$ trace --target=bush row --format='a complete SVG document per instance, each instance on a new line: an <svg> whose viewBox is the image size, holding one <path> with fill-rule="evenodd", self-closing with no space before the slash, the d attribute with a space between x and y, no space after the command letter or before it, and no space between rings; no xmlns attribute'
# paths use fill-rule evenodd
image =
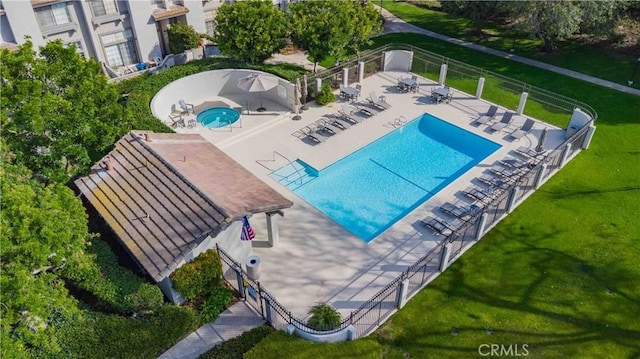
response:
<svg viewBox="0 0 640 359"><path fill-rule="evenodd" d="M95 260L89 268L76 268L65 273L66 277L78 288L89 293L97 299L96 309L128 315L134 313L157 310L162 306L164 298L159 288L155 285L147 282L126 268L119 265L115 255L107 243L97 238L92 241L87 251L94 255Z"/></svg>
<svg viewBox="0 0 640 359"><path fill-rule="evenodd" d="M71 358L120 358L124 359L155 358L176 343L182 338L197 328L199 321L196 313L190 308L166 305L151 315L140 316L135 318L95 312L85 312L83 317L62 322L58 328L58 334L61 339L62 352L57 357ZM52 357L45 353L34 353L36 357Z"/></svg>
<svg viewBox="0 0 640 359"><path fill-rule="evenodd" d="M211 350L199 357L199 359L242 359L245 353L247 352L263 339L276 330L266 325L261 326L244 333L238 337L226 341L216 346Z"/></svg>

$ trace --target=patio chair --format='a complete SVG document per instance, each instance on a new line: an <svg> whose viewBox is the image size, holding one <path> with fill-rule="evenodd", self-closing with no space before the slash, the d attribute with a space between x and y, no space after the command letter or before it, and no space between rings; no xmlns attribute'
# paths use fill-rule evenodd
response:
<svg viewBox="0 0 640 359"><path fill-rule="evenodd" d="M440 206L440 210L447 214L462 220L467 220L482 209L482 207L475 204L466 205L459 205L453 204L449 202L445 202L444 204Z"/></svg>
<svg viewBox="0 0 640 359"><path fill-rule="evenodd" d="M490 105L490 106L486 113L477 118L474 122L480 124L485 124L489 122L494 119L498 109L498 107L494 105Z"/></svg>
<svg viewBox="0 0 640 359"><path fill-rule="evenodd" d="M178 103L182 110L188 114L195 114L195 112L194 105L192 104L186 103L184 99L180 99Z"/></svg>
<svg viewBox="0 0 640 359"><path fill-rule="evenodd" d="M315 144L319 144L326 141L327 139L326 137L317 135L314 131L307 127L305 127L301 129L292 133L292 135L308 143L315 145Z"/></svg>
<svg viewBox="0 0 640 359"><path fill-rule="evenodd" d="M495 131L499 131L503 129L508 126L511 122L513 118L514 113L512 112L505 112L505 113L502 118L499 122L490 127L491 130Z"/></svg>
<svg viewBox="0 0 640 359"><path fill-rule="evenodd" d="M506 168L501 166L495 165L493 167L489 168L489 171L493 173L502 177L503 179L512 180L516 179L522 175L522 171L518 169Z"/></svg>
<svg viewBox="0 0 640 359"><path fill-rule="evenodd" d="M342 106L342 112L348 113L349 114L354 115L357 113L361 113L366 116L369 117L379 113L377 110L374 110L367 107L368 108L362 107L357 105L357 103L353 103L349 105L346 104Z"/></svg>
<svg viewBox="0 0 640 359"><path fill-rule="evenodd" d="M519 140L520 139L526 135L532 130L534 123L534 121L530 119L526 119L525 123L518 129L512 132L509 136L515 140Z"/></svg>
<svg viewBox="0 0 640 359"><path fill-rule="evenodd" d="M392 106L386 102L386 98L383 96L378 97L374 90L372 91L367 99L371 104L383 110L389 109Z"/></svg>
<svg viewBox="0 0 640 359"><path fill-rule="evenodd" d="M441 220L432 216L428 216L420 220L421 224L426 227L431 228L435 232L444 236L448 236L453 233L453 230L450 228Z"/></svg>
<svg viewBox="0 0 640 359"><path fill-rule="evenodd" d="M363 119L356 116L355 115L354 117L348 109L340 109L342 110L338 110L338 115L335 115L342 119L351 123L352 124L356 124L361 123Z"/></svg>
<svg viewBox="0 0 640 359"><path fill-rule="evenodd" d="M332 129L328 127L323 124L313 124L316 126L315 127L314 131L321 136L327 137L328 138L335 135L338 132L333 131ZM312 125L309 127L313 128L314 126Z"/></svg>

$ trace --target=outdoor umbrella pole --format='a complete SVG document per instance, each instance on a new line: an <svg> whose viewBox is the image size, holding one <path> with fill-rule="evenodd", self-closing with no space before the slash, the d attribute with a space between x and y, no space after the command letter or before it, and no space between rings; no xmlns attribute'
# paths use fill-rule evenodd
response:
<svg viewBox="0 0 640 359"><path fill-rule="evenodd" d="M259 92L260 106L257 110L257 112L265 112L266 110L266 109L263 105L262 99L261 96L261 92Z"/></svg>

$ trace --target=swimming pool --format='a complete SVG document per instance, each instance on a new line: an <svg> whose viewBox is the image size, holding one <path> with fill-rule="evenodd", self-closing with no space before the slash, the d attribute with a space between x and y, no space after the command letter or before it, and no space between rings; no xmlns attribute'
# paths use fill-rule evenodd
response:
<svg viewBox="0 0 640 359"><path fill-rule="evenodd" d="M418 206L423 203L489 155L502 146L428 114L425 114L319 171L307 171L308 165L301 161L274 171L271 175L313 206L366 242L370 241ZM295 177L302 173L304 179L300 181Z"/></svg>
<svg viewBox="0 0 640 359"><path fill-rule="evenodd" d="M240 118L240 113L234 109L221 107L216 107L205 110L197 115L197 120L202 126L210 128L218 128L226 126L234 123Z"/></svg>

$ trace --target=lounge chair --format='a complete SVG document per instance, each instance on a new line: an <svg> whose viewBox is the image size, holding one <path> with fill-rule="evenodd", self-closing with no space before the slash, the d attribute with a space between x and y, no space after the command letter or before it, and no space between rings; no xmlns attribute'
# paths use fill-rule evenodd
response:
<svg viewBox="0 0 640 359"><path fill-rule="evenodd" d="M531 168L535 166L532 162L526 161L521 160L513 157L508 157L498 161L500 164L508 168L516 169L520 169Z"/></svg>
<svg viewBox="0 0 640 359"><path fill-rule="evenodd" d="M506 189L510 186L506 179L496 177L490 174L485 174L480 177L478 177L478 180L483 183L487 185L491 188L497 188Z"/></svg>
<svg viewBox="0 0 640 359"><path fill-rule="evenodd" d="M467 220L482 209L482 207L475 204L467 205L457 205L447 202L440 206L441 211L454 217L458 218L462 220Z"/></svg>
<svg viewBox="0 0 640 359"><path fill-rule="evenodd" d="M363 118L356 116L352 115L349 111L345 112L344 110L339 110L337 116L342 119L349 122L351 124L357 124L361 122L362 122Z"/></svg>
<svg viewBox="0 0 640 359"><path fill-rule="evenodd" d="M440 219L436 218L432 216L428 216L420 220L423 226L431 228L433 230L437 233L446 236L448 236L453 233L454 230L444 221Z"/></svg>
<svg viewBox="0 0 640 359"><path fill-rule="evenodd" d="M367 99L371 104L383 110L389 109L392 106L386 102L386 98L383 96L378 97L374 90L372 91Z"/></svg>
<svg viewBox="0 0 640 359"><path fill-rule="evenodd" d="M489 128L494 131L499 131L503 129L508 126L511 122L514 114L513 112L506 112L503 116L501 120Z"/></svg>
<svg viewBox="0 0 640 359"><path fill-rule="evenodd" d="M192 104L186 103L185 100L181 99L178 103L182 110L188 114L190 113L193 114L195 113L194 105Z"/></svg>
<svg viewBox="0 0 640 359"><path fill-rule="evenodd" d="M319 144L325 141L326 141L326 137L322 136L318 136L315 132L310 130L310 129L306 127L292 133L292 135L306 143L314 145Z"/></svg>
<svg viewBox="0 0 640 359"><path fill-rule="evenodd" d="M512 132L509 136L514 139L518 140L526 135L532 130L534 123L534 121L530 119L526 119L525 123L518 129Z"/></svg>
<svg viewBox="0 0 640 359"><path fill-rule="evenodd" d="M340 126L342 125L336 124L332 121L324 117L321 117L316 123L317 125L326 127L327 128L334 132L334 134L338 133L346 129Z"/></svg>
<svg viewBox="0 0 640 359"><path fill-rule="evenodd" d="M335 135L337 132L328 127L323 124L315 124L315 132L321 136L327 137L328 138Z"/></svg>
<svg viewBox="0 0 640 359"><path fill-rule="evenodd" d="M376 115L380 113L380 110L370 106L367 106L357 102L354 102L349 105L345 105L352 108L353 108L353 113L357 113L360 112L368 117Z"/></svg>
<svg viewBox="0 0 640 359"><path fill-rule="evenodd" d="M372 113L371 112L363 111L356 107L351 105L344 104L339 111L344 116L357 116L356 113L360 112L366 116L368 117L372 115Z"/></svg>
<svg viewBox="0 0 640 359"><path fill-rule="evenodd" d="M477 187L476 187L471 186L462 191L462 193L474 200L477 200L483 202L492 198L493 194L494 188L490 188L489 190L485 190Z"/></svg>
<svg viewBox="0 0 640 359"><path fill-rule="evenodd" d="M480 124L485 124L490 121L493 120L497 112L498 108L498 107L494 105L490 105L490 106L486 113L482 115L478 118L474 122Z"/></svg>
<svg viewBox="0 0 640 359"><path fill-rule="evenodd" d="M521 146L513 151L517 152L516 153L531 160L538 160L541 155L542 155L547 151L538 152L533 149L523 146Z"/></svg>
<svg viewBox="0 0 640 359"><path fill-rule="evenodd" d="M330 123L344 130L348 129L349 128L353 125L353 123L347 120L345 120L340 117L336 115L329 117L323 117L327 120L331 122Z"/></svg>
<svg viewBox="0 0 640 359"><path fill-rule="evenodd" d="M493 167L489 168L489 171L500 176L505 179L509 179L510 180L518 177L523 173L518 169L506 168L501 166L495 165Z"/></svg>

